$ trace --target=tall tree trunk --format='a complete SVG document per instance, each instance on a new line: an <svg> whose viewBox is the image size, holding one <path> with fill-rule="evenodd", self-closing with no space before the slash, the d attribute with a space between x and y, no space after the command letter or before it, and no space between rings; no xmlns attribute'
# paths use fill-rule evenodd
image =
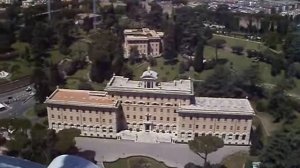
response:
<svg viewBox="0 0 300 168"><path fill-rule="evenodd" d="M218 47L216 45L215 49L216 61L218 61Z"/></svg>

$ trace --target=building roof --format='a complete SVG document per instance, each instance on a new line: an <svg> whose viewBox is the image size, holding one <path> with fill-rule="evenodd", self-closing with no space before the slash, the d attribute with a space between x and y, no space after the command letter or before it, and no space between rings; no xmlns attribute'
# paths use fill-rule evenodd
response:
<svg viewBox="0 0 300 168"><path fill-rule="evenodd" d="M254 115L254 111L251 106L250 102L246 99L225 98L218 98L200 97L196 97L195 100L195 104L184 106L180 106L177 112L181 113L185 113L214 114L235 115Z"/></svg>
<svg viewBox="0 0 300 168"><path fill-rule="evenodd" d="M158 32L154 30L152 30L148 28L143 28L141 29L125 29L124 32L125 38L136 39L141 39L145 38L143 39L154 38L159 38L163 37L164 33L162 32Z"/></svg>
<svg viewBox="0 0 300 168"><path fill-rule="evenodd" d="M77 156L69 155L63 155L56 157L50 164L48 167L49 168L103 168L105 167L95 165L95 164L87 160Z"/></svg>
<svg viewBox="0 0 300 168"><path fill-rule="evenodd" d="M122 76L113 76L107 84L106 88L104 89L107 91L126 92L145 93L152 93L176 95L193 95L193 84L191 80L176 80L169 82L156 82L155 86L152 87L154 88L145 88L143 84L143 81L137 81L129 80L129 78L126 78Z"/></svg>
<svg viewBox="0 0 300 168"><path fill-rule="evenodd" d="M81 106L100 107L105 107L116 108L118 103L117 99L111 98L109 97L106 92L100 91L96 91L78 90L64 89L60 89L58 88L48 97L45 103L52 104L73 105Z"/></svg>

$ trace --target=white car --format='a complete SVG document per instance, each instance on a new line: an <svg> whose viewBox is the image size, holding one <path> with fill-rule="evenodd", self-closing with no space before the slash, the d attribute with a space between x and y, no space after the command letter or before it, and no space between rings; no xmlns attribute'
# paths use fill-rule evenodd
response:
<svg viewBox="0 0 300 168"><path fill-rule="evenodd" d="M26 89L27 92L32 91L32 89L29 85Z"/></svg>

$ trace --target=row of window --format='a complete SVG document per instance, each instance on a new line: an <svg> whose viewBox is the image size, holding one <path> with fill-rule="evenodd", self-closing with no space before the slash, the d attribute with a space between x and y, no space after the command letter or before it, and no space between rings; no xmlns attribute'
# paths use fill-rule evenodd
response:
<svg viewBox="0 0 300 168"><path fill-rule="evenodd" d="M82 121L86 121L86 117L82 117ZM81 120L80 119L77 115L76 120L77 121ZM93 118L89 118L89 121L92 122L93 122ZM95 121L98 122L99 122L99 118L95 118ZM109 119L108 122L111 123L112 123L112 119ZM53 114L51 116L53 120L55 117ZM57 117L59 119L61 119L61 117L59 114ZM73 116L70 116L70 120L73 120ZM106 122L106 119L102 119L102 122ZM65 121L67 118L67 116L64 116Z"/></svg>
<svg viewBox="0 0 300 168"><path fill-rule="evenodd" d="M246 135L240 135L236 134L237 135L229 134L227 136L228 141L229 140L233 140L231 139L239 140L240 136L241 136L241 140L245 140L246 139ZM226 134L222 134L221 137L223 139L227 138L226 137ZM199 134L197 133L195 133L195 137L199 136ZM213 135L211 133L210 133L206 135L211 136ZM219 136L219 134L215 134L214 136L220 137ZM205 136L205 133L202 133L202 136ZM184 134L184 132L180 133L183 134Z"/></svg>
<svg viewBox="0 0 300 168"><path fill-rule="evenodd" d="M152 118L151 116L152 120L157 120L156 116L152 116ZM132 119L136 119L137 117L138 116L134 115L133 114ZM170 117L166 117L166 121L170 121ZM174 123L177 119L175 116L173 119ZM139 116L139 119L143 119L144 117L143 116ZM130 119L130 115L127 115L126 118L129 119ZM162 121L163 119L163 117L161 117L158 119Z"/></svg>
<svg viewBox="0 0 300 168"><path fill-rule="evenodd" d="M106 114L112 115L112 112L107 112L99 111L85 110L80 110L82 113L86 113L86 112L91 114L92 112ZM66 108L62 108L56 107L57 108L53 107L50 107L52 111L54 108L56 111L60 111L62 109L64 111L66 111ZM67 108L71 111L69 112L73 112L73 110L77 112L78 112L80 111L77 109Z"/></svg>
<svg viewBox="0 0 300 168"><path fill-rule="evenodd" d="M217 120L215 121L222 121L220 120L227 121L227 120L232 122L234 122L232 121L237 120L239 122L243 121L247 122L249 120L245 119L233 119L221 118L210 118L202 117L194 116L196 117L190 116L189 119L191 120L195 119L200 120L198 119L203 118L204 121L208 120L213 121L215 119ZM183 116L182 119L184 120L187 118Z"/></svg>
<svg viewBox="0 0 300 168"><path fill-rule="evenodd" d="M176 98L165 98L163 97L159 98L155 96L152 97L148 96L147 97L141 96L127 96L129 95L125 96L120 95L119 97L122 98L130 99L128 98L132 97L133 99L142 100L143 98L147 98L145 99L150 100L150 98L154 98L152 99L162 101L166 99L168 101L170 101L172 99L176 101L179 100ZM179 99L180 100L184 102L187 102L187 99ZM114 97L114 95L111 96Z"/></svg>
<svg viewBox="0 0 300 168"><path fill-rule="evenodd" d="M132 107L132 111L136 111L138 109L136 107ZM140 107L139 110L141 112L143 112L144 108L142 107ZM128 105L126 108L127 112L128 111L131 109ZM164 108L159 108L160 110L158 111L163 112L164 112ZM170 113L171 109L170 110L169 108L165 110L167 111L165 112ZM157 108L153 108L153 112L157 112ZM148 108L147 106L146 111L149 112L150 110L149 106ZM175 109L173 110L172 108L172 110L175 114L176 110Z"/></svg>
<svg viewBox="0 0 300 168"><path fill-rule="evenodd" d="M202 129L206 129L206 125L202 125ZM213 129L213 125L209 125L209 129ZM216 127L217 130L221 128L220 127L218 124ZM240 126L238 126L237 125L236 130L240 130ZM199 129L199 125L195 125L195 128L198 129ZM192 124L189 124L188 128L192 128ZM227 126L223 126L223 129L226 130L227 128ZM185 128L185 124L182 124L182 128ZM233 126L230 126L230 130L233 130ZM247 130L247 126L245 126L244 129L244 131Z"/></svg>

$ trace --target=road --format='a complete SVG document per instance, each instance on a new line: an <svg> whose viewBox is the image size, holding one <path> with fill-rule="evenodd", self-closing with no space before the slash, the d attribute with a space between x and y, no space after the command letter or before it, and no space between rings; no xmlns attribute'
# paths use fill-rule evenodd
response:
<svg viewBox="0 0 300 168"><path fill-rule="evenodd" d="M95 160L98 162L109 162L117 160L119 158L125 158L125 157L141 155L151 157L159 161L163 162L167 165L173 167L183 168L188 162L192 162L199 165L203 165L203 160L197 155L192 152L189 148L187 144L179 144L161 143L157 144L145 143L138 143L130 141L105 139L93 138L82 137L78 137L76 140L76 145L81 151L87 150L91 150L96 152ZM239 151L248 151L250 147L246 146L225 146L216 152L209 154L208 159L211 163L220 163L224 157L230 155Z"/></svg>
<svg viewBox="0 0 300 168"><path fill-rule="evenodd" d="M8 92L0 94L0 103L3 103L7 101L11 101L11 103L7 104L7 106L6 110L2 111L0 111L0 118L14 117L18 117L23 116L26 111L28 111L28 109L34 106L35 102L35 100L32 95L29 94L31 93L26 91L27 86L22 88L21 88ZM11 97L10 99L8 98Z"/></svg>

